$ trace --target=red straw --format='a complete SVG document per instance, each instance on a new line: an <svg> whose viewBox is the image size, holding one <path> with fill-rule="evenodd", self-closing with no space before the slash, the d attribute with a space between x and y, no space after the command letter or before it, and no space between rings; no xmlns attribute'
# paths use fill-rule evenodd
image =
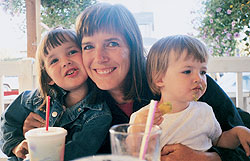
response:
<svg viewBox="0 0 250 161"><path fill-rule="evenodd" d="M50 106L50 96L47 96L47 100L46 111L46 131L48 131L49 124L49 120Z"/></svg>

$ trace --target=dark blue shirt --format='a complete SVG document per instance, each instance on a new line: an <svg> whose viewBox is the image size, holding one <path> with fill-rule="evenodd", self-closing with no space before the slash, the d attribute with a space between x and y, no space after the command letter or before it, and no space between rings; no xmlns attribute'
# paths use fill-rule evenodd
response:
<svg viewBox="0 0 250 161"><path fill-rule="evenodd" d="M89 93L85 98L76 104L71 107L67 108L63 107L63 99L67 92L63 92L60 96L56 93L50 92L51 97L50 114L49 126L56 126L65 128L67 131L65 150L65 161L75 159L81 157L90 155L94 155L102 145L110 127L112 119L111 113L107 105L104 101L100 101L96 103L89 103L92 101L89 101L94 93ZM20 158L16 158L14 154L12 153L12 149L25 139L23 135L23 124L26 118L30 112L34 112L38 114L45 119L45 110L39 107L42 103L43 99L39 95L38 90L33 91L26 91L19 95L10 106L6 109L1 118L1 137L2 145L1 149L6 155L10 157L9 160L21 160Z"/></svg>

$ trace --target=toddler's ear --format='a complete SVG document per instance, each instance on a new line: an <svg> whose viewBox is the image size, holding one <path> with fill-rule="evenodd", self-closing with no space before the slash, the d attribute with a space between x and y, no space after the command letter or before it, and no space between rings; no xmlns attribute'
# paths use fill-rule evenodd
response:
<svg viewBox="0 0 250 161"><path fill-rule="evenodd" d="M155 84L159 87L163 87L164 86L164 82L163 82L162 78L157 79L159 80L155 80Z"/></svg>

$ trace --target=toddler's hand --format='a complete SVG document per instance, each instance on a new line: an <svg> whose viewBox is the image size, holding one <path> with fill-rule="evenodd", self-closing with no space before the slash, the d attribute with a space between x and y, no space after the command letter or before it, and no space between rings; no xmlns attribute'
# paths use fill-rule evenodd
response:
<svg viewBox="0 0 250 161"><path fill-rule="evenodd" d="M163 117L163 115L159 108L156 108L155 114L154 117L154 125L160 125L164 119L163 119L162 115Z"/></svg>
<svg viewBox="0 0 250 161"><path fill-rule="evenodd" d="M240 126L238 131L237 133L238 139L239 137L240 142L243 147L245 151L247 156L250 156L250 129L246 128L247 127Z"/></svg>
<svg viewBox="0 0 250 161"><path fill-rule="evenodd" d="M144 108L146 109L142 109L136 112L136 115L133 123L136 124L146 124L148 114L149 110L148 108Z"/></svg>
<svg viewBox="0 0 250 161"><path fill-rule="evenodd" d="M137 114L135 118L134 123L142 124L146 124L147 119L149 110L147 107L147 109L143 109L139 111L137 111L137 113L135 114ZM162 123L163 119L161 111L157 108L156 109L154 117L154 125L160 125Z"/></svg>

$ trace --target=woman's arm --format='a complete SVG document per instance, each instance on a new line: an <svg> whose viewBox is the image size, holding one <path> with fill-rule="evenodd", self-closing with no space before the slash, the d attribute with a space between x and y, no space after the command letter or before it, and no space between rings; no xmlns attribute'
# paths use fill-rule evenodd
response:
<svg viewBox="0 0 250 161"><path fill-rule="evenodd" d="M219 155L215 152L203 152L194 150L184 145L180 144L175 144L173 145L167 145L163 147L161 154L161 161L221 161L221 159Z"/></svg>
<svg viewBox="0 0 250 161"><path fill-rule="evenodd" d="M244 125L240 116L236 108L230 99L226 94L220 87L211 77L207 76L207 89L205 93L199 100L207 103L212 107L215 114L216 118L220 124L222 129L222 131L226 131L236 126L244 126ZM212 147L209 151L217 152L221 158L222 161L231 161L233 157L235 160L240 161L250 160L250 157L246 158L246 154L244 152L241 148L237 148L233 150L229 149L222 148L216 147Z"/></svg>
<svg viewBox="0 0 250 161"><path fill-rule="evenodd" d="M22 94L20 94L7 108L4 112L1 117L1 135L2 147L1 147L3 152L8 156L13 156L12 150L20 143L24 140L24 137L22 129L23 123L29 112L21 103L22 98Z"/></svg>
<svg viewBox="0 0 250 161"><path fill-rule="evenodd" d="M240 116L235 106L231 100L223 90L211 77L207 76L207 89L204 95L199 99L200 101L205 102L210 105L213 109L214 115L215 113L216 118L220 124L223 132L230 129L236 126L244 126L244 125Z"/></svg>

